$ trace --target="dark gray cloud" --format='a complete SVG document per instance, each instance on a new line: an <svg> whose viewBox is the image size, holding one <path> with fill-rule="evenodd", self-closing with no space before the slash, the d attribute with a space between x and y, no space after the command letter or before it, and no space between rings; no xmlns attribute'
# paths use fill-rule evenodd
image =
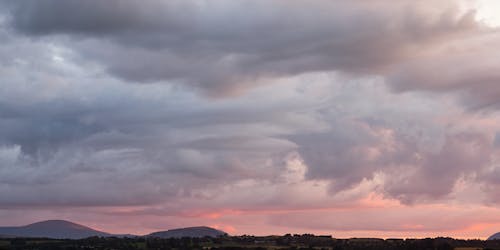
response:
<svg viewBox="0 0 500 250"><path fill-rule="evenodd" d="M433 92L459 92L463 97L463 103L473 109L496 108L498 100L498 60L490 56L498 50L498 36L495 31L476 23L473 11L464 12L456 2L438 1L432 6L412 1L364 1L317 1L313 3L280 1L241 1L237 2L169 1L150 0L146 1L96 1L24 0L2 2L9 14L6 23L13 29L32 37L51 37L61 35L75 39L66 40L65 45L77 51L82 61L96 62L116 77L135 83L156 82L183 83L214 96L231 95L262 84L270 78L320 71L340 71L355 75L383 75L396 91L422 90Z"/></svg>
<svg viewBox="0 0 500 250"><path fill-rule="evenodd" d="M282 103L276 100L265 100L254 106L250 100L227 100L213 103L188 92L160 85L127 85L95 72L92 67L76 65L69 52L45 40L32 40L19 37L7 32L10 42L0 49L5 61L0 70L5 73L0 92L0 159L0 181L2 197L0 203L1 207L94 206L140 205L165 202L172 202L183 197L203 197L203 191L246 179L272 180L277 178L284 166L283 156L297 145L273 135L301 128L302 121L296 111L287 108L303 105L294 104L292 99Z"/></svg>
<svg viewBox="0 0 500 250"><path fill-rule="evenodd" d="M306 177L310 179L320 179L332 181L330 188L332 193L349 190L360 184L364 180L374 179L376 174L383 174L387 176L385 183L378 188L388 196L395 198L405 203L411 203L421 200L431 200L444 198L452 192L457 182L460 178L482 172L491 166L493 158L496 154L492 140L481 133L448 135L444 140L443 145L436 150L428 147L424 148L419 145L419 139L405 131L398 131L399 128L367 124L360 121L356 121L335 128L333 132L299 136L291 140L300 145L299 152L309 167Z"/></svg>
<svg viewBox="0 0 500 250"><path fill-rule="evenodd" d="M131 1L92 1L24 0L5 3L10 9L10 25L16 30L31 36L65 35L77 38L69 42L85 59L100 62L111 74L133 82L183 82L214 95L224 95L242 91L257 85L257 80L316 71L344 71L348 73L382 74L393 65L413 56L418 50L458 35L478 33L478 27L471 13L460 13L457 7L446 1L440 1L435 4L442 8L440 12L422 3L383 1L318 1L313 3L281 1L221 1L209 3L202 1L165 1L151 0L139 2Z"/></svg>
<svg viewBox="0 0 500 250"><path fill-rule="evenodd" d="M407 147L403 150L410 150L404 153L412 157L400 162L394 161L390 164L396 163L396 166L400 168L398 173L398 169L394 169L394 174L388 171L389 177L385 187L387 194L409 204L421 198L433 199L442 197L452 193L457 181L464 177L469 177L489 167L492 162L492 158L496 153L493 147L490 139L481 134L460 134L452 136L448 136L442 148L439 152L427 152L420 150L412 150Z"/></svg>

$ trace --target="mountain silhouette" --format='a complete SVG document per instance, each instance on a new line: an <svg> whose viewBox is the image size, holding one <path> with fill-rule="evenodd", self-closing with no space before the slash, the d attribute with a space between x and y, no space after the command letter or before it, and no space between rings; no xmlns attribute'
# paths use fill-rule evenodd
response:
<svg viewBox="0 0 500 250"><path fill-rule="evenodd" d="M203 237L207 236L212 237L217 237L221 236L226 235L226 233L222 231L213 228L202 226L198 227L193 227L174 229L169 230L165 231L155 232L148 235L146 235L146 237L169 238L195 237Z"/></svg>
<svg viewBox="0 0 500 250"><path fill-rule="evenodd" d="M128 234L120 235L116 234L112 234L100 231L78 224L69 221L61 220L47 220L23 226L13 227L0 227L0 238L26 237L33 238L73 239L81 239L95 236L104 237L137 237L139 236ZM212 237L217 237L227 234L224 232L213 228L202 226L198 227L193 227L174 229L152 233L144 236L145 237L171 238L192 237L203 237L207 236Z"/></svg>
<svg viewBox="0 0 500 250"><path fill-rule="evenodd" d="M108 237L114 235L104 232L98 231L88 227L71 222L63 220L48 220L46 221L38 222L24 226L14 227L0 227L0 235L12 236L19 237L39 237L59 239L80 239L95 236Z"/></svg>
<svg viewBox="0 0 500 250"><path fill-rule="evenodd" d="M500 232L498 233L497 233L489 237L488 240L500 240Z"/></svg>

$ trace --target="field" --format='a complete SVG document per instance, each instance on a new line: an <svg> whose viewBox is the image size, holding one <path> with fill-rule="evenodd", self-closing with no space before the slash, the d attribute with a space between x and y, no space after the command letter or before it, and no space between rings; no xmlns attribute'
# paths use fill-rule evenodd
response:
<svg viewBox="0 0 500 250"><path fill-rule="evenodd" d="M243 249L249 250L280 249L303 250L307 249L342 250L364 250L368 249L375 250L500 250L500 240L493 241L471 240L459 240L450 238L402 239L393 239L387 240L371 238L336 239L329 236L315 236L310 234L298 235L288 235L281 236L267 236L263 237L249 236L227 236L216 238L205 237L201 238L173 238L167 239L138 237L134 238L118 238L114 237L106 238L95 237L78 240L64 240L24 238L0 239L0 250L74 250L78 249L107 250L129 250L196 249L230 250Z"/></svg>

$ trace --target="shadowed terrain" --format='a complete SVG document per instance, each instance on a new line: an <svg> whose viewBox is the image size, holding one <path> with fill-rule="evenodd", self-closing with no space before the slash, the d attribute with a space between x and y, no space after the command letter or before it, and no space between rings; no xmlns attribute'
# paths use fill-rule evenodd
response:
<svg viewBox="0 0 500 250"><path fill-rule="evenodd" d="M62 220L49 220L35 223L24 226L14 227L0 227L0 235L12 236L19 237L42 237L58 239L80 239L95 236L105 237L112 236L112 234L107 233L95 230L91 228L71 222Z"/></svg>
<svg viewBox="0 0 500 250"><path fill-rule="evenodd" d="M500 240L500 232L498 233L497 233L489 237L488 240Z"/></svg>
<svg viewBox="0 0 500 250"><path fill-rule="evenodd" d="M195 237L217 237L225 235L226 233L222 231L208 227L187 227L189 228L172 229L172 230L156 232L147 235L148 237L169 238Z"/></svg>
<svg viewBox="0 0 500 250"><path fill-rule="evenodd" d="M123 235L113 234L96 230L85 226L68 221L62 220L48 220L23 226L15 227L0 227L0 238L14 238L18 237L31 238L73 239L82 239L95 236L102 237L128 237L133 238L138 236L129 234ZM146 237L161 238L176 238L189 237L193 238L200 237L216 237L228 235L224 232L213 228L202 226L198 227L191 227L155 232L144 236Z"/></svg>

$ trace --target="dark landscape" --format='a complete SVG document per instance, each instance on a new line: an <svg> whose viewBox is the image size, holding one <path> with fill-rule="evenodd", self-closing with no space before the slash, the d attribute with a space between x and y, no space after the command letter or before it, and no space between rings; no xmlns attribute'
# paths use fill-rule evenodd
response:
<svg viewBox="0 0 500 250"><path fill-rule="evenodd" d="M500 250L500 240L464 240L449 238L402 239L355 238L339 239L328 236L317 236L310 234L296 235L270 236L252 236L246 235L240 236L198 237L165 238L149 237L91 237L83 239L61 239L39 238L8 238L0 239L0 249L5 250L17 249L22 250L72 250L76 249L119 250L136 250L190 249L263 249L319 249L342 250L360 250L364 249L383 250L488 250Z"/></svg>

